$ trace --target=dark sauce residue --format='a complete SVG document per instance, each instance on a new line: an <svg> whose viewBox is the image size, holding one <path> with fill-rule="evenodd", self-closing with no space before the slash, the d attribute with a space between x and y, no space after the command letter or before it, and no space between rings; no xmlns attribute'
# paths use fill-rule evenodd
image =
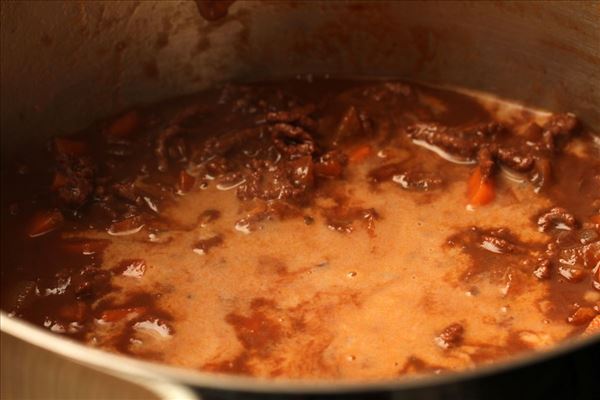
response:
<svg viewBox="0 0 600 400"><path fill-rule="evenodd" d="M597 225L593 223L578 224L575 219L567 218L572 224L567 225L561 222L565 218L563 213L554 213L562 217L552 220L561 223L550 227L542 217L548 215L553 209L536 219L541 229L547 233L548 239L541 243L525 243L507 228L485 229L473 227L457 232L448 239L447 245L459 249L469 255L471 263L462 277L463 281L468 282L481 275L492 281L500 284L505 295L518 295L523 289L523 282L527 281L531 276L550 285L552 307L546 310L548 317L565 319L575 326L573 333L580 333L595 316L598 308L598 304L582 300L581 292L594 288L598 289L598 267L600 263L600 236Z"/></svg>
<svg viewBox="0 0 600 400"><path fill-rule="evenodd" d="M233 360L217 361L206 364L202 368L210 371L244 374L251 374L254 364L259 364L266 361L276 351L279 344L285 337L302 328L302 321L281 317L286 316L283 310L279 309L274 301L262 298L252 299L250 306L250 313L246 315L235 312L227 315L226 320L234 329L237 338L242 346L240 353Z"/></svg>

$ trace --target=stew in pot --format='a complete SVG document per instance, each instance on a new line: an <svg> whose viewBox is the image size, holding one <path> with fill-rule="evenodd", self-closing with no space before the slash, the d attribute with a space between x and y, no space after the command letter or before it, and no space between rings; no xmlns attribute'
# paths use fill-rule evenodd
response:
<svg viewBox="0 0 600 400"><path fill-rule="evenodd" d="M600 331L600 139L570 114L555 114L529 109L488 96L397 81L341 80L305 76L277 82L233 84L155 105L138 107L72 136L57 136L42 146L31 145L2 169L2 308L12 315L97 348L199 370L267 377L337 379L374 379L471 368Z"/></svg>

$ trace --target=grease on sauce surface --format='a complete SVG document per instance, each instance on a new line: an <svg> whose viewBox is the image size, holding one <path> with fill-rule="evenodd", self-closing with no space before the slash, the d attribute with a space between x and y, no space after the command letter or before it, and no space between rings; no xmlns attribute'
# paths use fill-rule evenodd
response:
<svg viewBox="0 0 600 400"><path fill-rule="evenodd" d="M338 379L375 379L464 369L544 348L567 339L598 331L600 291L600 152L597 138L571 115L539 113L500 101L483 100L456 92L400 82L297 79L288 81L230 85L153 106L134 109L71 137L51 139L46 146L28 149L2 170L2 309L52 331L106 350L201 370L267 377Z"/></svg>

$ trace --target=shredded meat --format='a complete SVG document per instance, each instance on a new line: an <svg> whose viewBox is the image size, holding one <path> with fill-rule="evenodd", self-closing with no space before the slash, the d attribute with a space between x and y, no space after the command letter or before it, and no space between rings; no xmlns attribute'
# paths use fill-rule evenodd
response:
<svg viewBox="0 0 600 400"><path fill-rule="evenodd" d="M541 230L545 232L551 229L558 227L562 224L568 229L577 229L577 221L573 215L563 208L559 207L555 207L544 213L537 218L537 223Z"/></svg>
<svg viewBox="0 0 600 400"><path fill-rule="evenodd" d="M72 274L72 280L71 284L78 299L91 298L97 296L106 290L106 284L111 280L110 272L93 266L86 266L77 274Z"/></svg>
<svg viewBox="0 0 600 400"><path fill-rule="evenodd" d="M121 198L129 201L133 203L137 203L139 199L139 195L137 194L134 182L122 182L118 183L112 184L113 192Z"/></svg>
<svg viewBox="0 0 600 400"><path fill-rule="evenodd" d="M369 181L374 183L378 183L390 180L394 176L400 174L404 171L403 165L400 163L392 163L381 166L370 171L367 176Z"/></svg>
<svg viewBox="0 0 600 400"><path fill-rule="evenodd" d="M77 208L83 206L90 198L94 191L94 183L96 167L90 158L86 156L73 156L61 154L57 156L57 167L58 173L64 177L64 183L58 189L58 194L61 201L69 207Z"/></svg>
<svg viewBox="0 0 600 400"><path fill-rule="evenodd" d="M285 123L277 123L271 127L271 131L272 139L276 148L282 153L286 155L291 159L313 154L315 151L315 144L313 138L307 131L302 128Z"/></svg>
<svg viewBox="0 0 600 400"><path fill-rule="evenodd" d="M212 137L206 140L198 153L192 158L196 161L200 161L210 159L219 156L223 156L236 147L239 146L248 141L259 137L262 133L262 129L258 128L250 128L232 132L216 137Z"/></svg>
<svg viewBox="0 0 600 400"><path fill-rule="evenodd" d="M400 163L391 163L376 168L370 171L367 176L369 181L373 183L379 183L391 180L404 189L408 190L427 191L439 188L444 184L443 180L437 174L429 172L412 169L407 169Z"/></svg>
<svg viewBox="0 0 600 400"><path fill-rule="evenodd" d="M370 235L374 235L375 221L381 217L374 208L365 209L358 207L352 207L342 204L336 205L338 206L323 210L323 214L326 219L329 229L342 233L351 233L355 230L354 221L362 221L367 230Z"/></svg>
<svg viewBox="0 0 600 400"><path fill-rule="evenodd" d="M476 153L480 144L473 138L469 138L461 131L454 129L435 123L418 123L407 128L407 133L411 138L424 141L429 144L437 146L453 154L465 157L472 158Z"/></svg>
<svg viewBox="0 0 600 400"><path fill-rule="evenodd" d="M528 154L523 154L519 151L513 148L499 147L494 150L495 157L501 162L510 168L516 171L523 172L529 171L533 167L534 163L534 159L532 155Z"/></svg>
<svg viewBox="0 0 600 400"><path fill-rule="evenodd" d="M543 141L547 150L553 151L556 149L557 143L560 139L565 138L577 133L580 129L580 125L575 115L568 113L563 114L558 114L552 115L547 123L542 127L543 131Z"/></svg>
<svg viewBox="0 0 600 400"><path fill-rule="evenodd" d="M482 178L487 179L491 177L493 173L495 164L492 155L491 151L486 147L480 149L477 155L478 166L479 166Z"/></svg>
<svg viewBox="0 0 600 400"><path fill-rule="evenodd" d="M543 259L538 260L537 265L533 273L536 278L540 280L546 280L550 278L552 264L550 260L546 258L541 258Z"/></svg>
<svg viewBox="0 0 600 400"><path fill-rule="evenodd" d="M252 166L243 173L244 182L238 187L237 192L238 197L243 200L259 199L266 200L291 200L302 201L314 186L314 165L311 156L307 156L288 161L281 161L277 164L267 161L251 160L250 165Z"/></svg>
<svg viewBox="0 0 600 400"><path fill-rule="evenodd" d="M193 246L193 251L199 254L204 254L208 253L211 248L219 246L223 244L224 240L222 235L218 234L217 235L204 239L198 240Z"/></svg>
<svg viewBox="0 0 600 400"><path fill-rule="evenodd" d="M433 173L415 170L407 170L392 176L392 181L396 183L405 190L426 191L433 190L439 188L443 185L443 181L440 177Z"/></svg>
<svg viewBox="0 0 600 400"><path fill-rule="evenodd" d="M439 336L435 337L435 343L439 346L444 349L448 349L456 346L460 344L463 339L464 329L462 325L457 323L453 323L442 330Z"/></svg>
<svg viewBox="0 0 600 400"><path fill-rule="evenodd" d="M205 107L195 104L185 108L179 112L170 120L165 129L160 132L156 141L155 152L157 158L158 168L161 171L166 171L169 165L168 142L173 138L183 132L182 125L188 119L197 115L203 111Z"/></svg>
<svg viewBox="0 0 600 400"><path fill-rule="evenodd" d="M285 123L299 126L308 131L314 131L317 126L316 121L309 116L315 112L316 108L314 104L310 104L293 108L288 111L284 111L270 112L266 115L265 120L271 123Z"/></svg>
<svg viewBox="0 0 600 400"><path fill-rule="evenodd" d="M507 232L501 229L494 230L487 233L481 233L482 243L484 245L491 246L495 252L504 253L512 253L515 249L515 245L507 239Z"/></svg>
<svg viewBox="0 0 600 400"><path fill-rule="evenodd" d="M461 129L448 127L437 123L419 123L407 127L406 132L413 139L424 141L431 145L439 147L451 154L472 159L475 157L478 151L487 141L491 141L497 135L502 133L506 130L501 124L493 123L479 125L473 128Z"/></svg>
<svg viewBox="0 0 600 400"><path fill-rule="evenodd" d="M542 127L532 124L522 136L513 135L510 143L499 143L497 139L503 136L508 130L500 123L492 123L480 125L473 128L458 128L445 126L437 123L423 123L413 124L405 129L409 137L438 147L453 155L469 159L476 157L483 177L489 178L494 172L494 165L498 163L518 172L530 172L529 179L535 184L538 189L548 184L551 174L551 165L548 158L548 152L556 149L558 141L576 133L580 127L576 117L571 114L558 114L552 116L548 122Z"/></svg>

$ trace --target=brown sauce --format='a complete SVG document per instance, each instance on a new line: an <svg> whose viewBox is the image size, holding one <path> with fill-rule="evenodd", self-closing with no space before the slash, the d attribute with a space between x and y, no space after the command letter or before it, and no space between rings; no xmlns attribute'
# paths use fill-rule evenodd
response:
<svg viewBox="0 0 600 400"><path fill-rule="evenodd" d="M2 309L53 332L110 351L201 370L269 377L340 379L372 379L464 369L551 346L561 341L598 331L600 303L600 140L571 114L548 114L456 92L400 82L297 79L277 82L234 84L152 106L134 109L70 137L55 138L38 147L26 149L2 168Z"/></svg>

